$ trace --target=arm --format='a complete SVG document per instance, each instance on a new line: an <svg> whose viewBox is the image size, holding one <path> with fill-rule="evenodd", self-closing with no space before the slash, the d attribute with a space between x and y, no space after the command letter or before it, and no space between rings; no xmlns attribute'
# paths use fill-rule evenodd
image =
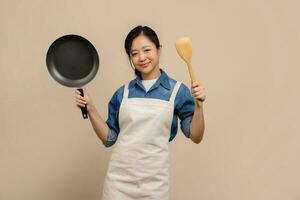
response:
<svg viewBox="0 0 300 200"><path fill-rule="evenodd" d="M84 107L86 103L87 107L87 108L89 119L97 136L101 139L102 143L105 145L107 144L107 140L108 136L109 128L107 124L98 113L98 112L92 101L92 100L86 88L84 86L83 90L84 94L84 97L81 96L79 91L77 90L75 91L75 95L76 103L78 107Z"/></svg>
<svg viewBox="0 0 300 200"><path fill-rule="evenodd" d="M198 107L196 104L195 106L194 115L193 115L190 126L190 137L193 142L197 144L199 144L201 141L202 140L205 128L205 123L204 118L202 105L201 107Z"/></svg>
<svg viewBox="0 0 300 200"><path fill-rule="evenodd" d="M107 124L98 113L94 105L93 104L88 106L87 105L88 114L90 121L97 136L101 139L102 142L106 147L107 141L108 136L109 128Z"/></svg>
<svg viewBox="0 0 300 200"><path fill-rule="evenodd" d="M205 128L205 124L203 112L203 103L201 107L200 107L195 104L194 113L191 121L190 128L190 137L191 139L194 143L199 144L201 141L202 140ZM197 82L193 82L191 88L192 94L196 101L197 99L204 101L206 96L205 93L205 88Z"/></svg>

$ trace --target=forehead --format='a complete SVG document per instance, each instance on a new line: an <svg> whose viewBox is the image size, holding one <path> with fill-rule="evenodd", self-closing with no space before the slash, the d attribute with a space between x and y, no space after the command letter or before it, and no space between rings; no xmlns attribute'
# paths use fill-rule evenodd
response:
<svg viewBox="0 0 300 200"><path fill-rule="evenodd" d="M131 49L132 51L135 50L144 48L148 46L153 47L156 45L146 36L144 35L140 35L134 39L132 43Z"/></svg>

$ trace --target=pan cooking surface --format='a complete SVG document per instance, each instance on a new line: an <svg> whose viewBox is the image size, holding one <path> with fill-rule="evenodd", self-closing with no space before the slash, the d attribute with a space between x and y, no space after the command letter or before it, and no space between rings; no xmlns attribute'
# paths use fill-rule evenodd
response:
<svg viewBox="0 0 300 200"><path fill-rule="evenodd" d="M73 87L80 87L84 85L92 79L96 75L98 68L99 60L98 55L95 48L89 41L84 38L80 36L74 35L66 35L55 40L50 47L47 53L47 58L46 60L48 69L53 78L60 83L66 86Z"/></svg>

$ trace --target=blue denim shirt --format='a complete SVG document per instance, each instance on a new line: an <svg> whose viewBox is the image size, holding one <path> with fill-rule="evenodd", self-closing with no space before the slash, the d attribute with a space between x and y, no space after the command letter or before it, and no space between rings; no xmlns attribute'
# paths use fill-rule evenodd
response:
<svg viewBox="0 0 300 200"><path fill-rule="evenodd" d="M190 132L190 124L194 111L194 100L189 89L186 85L182 83L175 98L173 119L171 129L169 141L172 141L175 137L177 133L178 127L178 118L180 119L181 129L185 136L189 138ZM166 72L160 69L161 75L151 88L150 88L147 93L141 81L141 77L138 73L134 80L130 81L128 88L129 88L129 98L154 98L168 101L171 95L176 82L176 81L168 76ZM108 147L112 146L116 141L120 131L119 126L119 109L123 98L124 88L124 84L114 93L109 103L108 114L108 118L106 122L109 127L108 140L105 146Z"/></svg>

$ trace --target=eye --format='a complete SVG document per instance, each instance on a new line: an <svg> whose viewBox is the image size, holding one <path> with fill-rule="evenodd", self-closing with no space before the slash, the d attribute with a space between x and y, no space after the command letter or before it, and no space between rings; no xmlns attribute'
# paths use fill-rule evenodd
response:
<svg viewBox="0 0 300 200"><path fill-rule="evenodd" d="M146 49L145 48L144 53L147 54L151 53L151 49Z"/></svg>
<svg viewBox="0 0 300 200"><path fill-rule="evenodd" d="M138 54L136 53L132 53L131 55L132 57Z"/></svg>

